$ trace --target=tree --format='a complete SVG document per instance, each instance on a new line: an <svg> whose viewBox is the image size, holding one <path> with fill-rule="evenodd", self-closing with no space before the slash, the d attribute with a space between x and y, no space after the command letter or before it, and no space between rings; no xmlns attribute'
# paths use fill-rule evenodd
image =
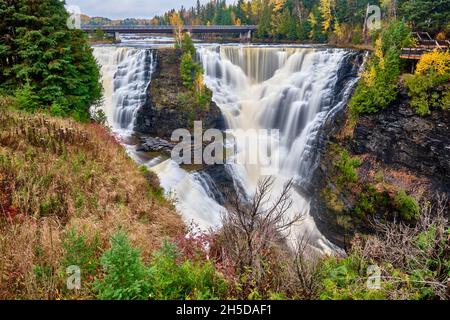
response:
<svg viewBox="0 0 450 320"><path fill-rule="evenodd" d="M270 8L268 0L264 0L263 8L257 31L257 35L262 38L266 37L270 34L271 28L271 8Z"/></svg>
<svg viewBox="0 0 450 320"><path fill-rule="evenodd" d="M325 33L329 32L332 26L333 17L332 12L333 7L334 5L334 1L332 0L320 0L319 9L321 13L322 19L322 26L324 33Z"/></svg>
<svg viewBox="0 0 450 320"><path fill-rule="evenodd" d="M181 47L182 40L184 27L184 23L180 16L177 12L173 12L170 17L169 20L170 25L173 26L173 29L176 41L176 46Z"/></svg>
<svg viewBox="0 0 450 320"><path fill-rule="evenodd" d="M0 63L3 71L0 80L0 88L11 93L26 86L34 100L30 104L48 108L57 104L65 115L69 115L79 120L87 120L89 116L89 108L99 100L101 96L100 73L85 34L80 30L69 30L66 25L68 14L65 9L63 2L56 0L44 0L42 1L1 1L0 6L0 16L3 22L0 26L2 33L0 40Z"/></svg>
<svg viewBox="0 0 450 320"><path fill-rule="evenodd" d="M450 4L450 0L417 0L411 1L401 0L399 4L399 10L400 16L411 22L414 29L421 31L428 31L432 33L436 33L449 27Z"/></svg>
<svg viewBox="0 0 450 320"><path fill-rule="evenodd" d="M265 265L269 263L270 258L276 245L285 244L289 235L288 231L294 224L298 223L303 219L303 215L299 213L291 215L287 213L292 207L293 203L290 197L293 186L292 180L285 184L280 194L272 196L274 178L266 178L259 182L254 196L248 203L237 196L230 203L227 214L223 218L223 227L221 231L222 245L226 255L231 259L239 276L245 277L247 283L255 282L257 287L267 275Z"/></svg>

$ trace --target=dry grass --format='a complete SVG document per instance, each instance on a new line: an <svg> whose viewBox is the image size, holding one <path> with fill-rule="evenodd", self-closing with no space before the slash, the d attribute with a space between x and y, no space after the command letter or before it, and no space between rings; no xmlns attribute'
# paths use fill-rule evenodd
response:
<svg viewBox="0 0 450 320"><path fill-rule="evenodd" d="M164 238L173 236L183 230L183 223L171 204L160 198L153 196L157 187L154 176L150 180L137 167L106 129L96 124L80 124L69 120L52 118L45 115L29 115L2 109L0 113L0 298L13 299L52 299L65 298L62 287L61 263L64 253L62 242L66 231L73 228L89 238L98 235L103 251L106 247L109 237L119 229L126 229L133 244L142 250L144 258L148 259ZM44 274L35 270L45 270Z"/></svg>

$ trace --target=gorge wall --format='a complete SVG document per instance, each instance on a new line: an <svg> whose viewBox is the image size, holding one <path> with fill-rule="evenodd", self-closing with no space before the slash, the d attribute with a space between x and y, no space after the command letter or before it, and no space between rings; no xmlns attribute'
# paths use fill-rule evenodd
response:
<svg viewBox="0 0 450 320"><path fill-rule="evenodd" d="M315 196L312 201L312 213L319 228L332 242L346 248L356 232L371 232L370 223L366 218L358 217L355 213L355 204L364 190L362 186L369 184L391 201L395 201L395 190L404 190L422 203L432 200L437 193L450 194L450 115L449 111L434 110L429 117L420 117L410 106L410 100L405 89L401 88L397 100L387 109L375 114L360 116L353 128L343 114L334 126L329 128L329 142L322 152L321 163L315 173L313 183ZM336 149L349 151L350 155L359 158L361 163L358 169L358 181L350 192L336 182ZM372 218L385 219L378 211Z"/></svg>
<svg viewBox="0 0 450 320"><path fill-rule="evenodd" d="M213 128L223 128L223 118L220 110L212 100L209 107L205 109L197 106L195 102L187 98L188 90L183 85L180 72L180 58L181 54L176 50L168 48L154 49L155 64L151 82L147 90L147 97L145 102L142 107L138 110L134 130L139 133L157 136L169 140L174 130L181 128L191 128L193 120L202 120L204 129Z"/></svg>

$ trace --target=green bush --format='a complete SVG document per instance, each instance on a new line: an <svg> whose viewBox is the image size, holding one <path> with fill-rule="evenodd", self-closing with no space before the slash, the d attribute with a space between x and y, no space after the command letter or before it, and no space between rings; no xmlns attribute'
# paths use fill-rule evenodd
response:
<svg viewBox="0 0 450 320"><path fill-rule="evenodd" d="M335 167L339 170L339 174L338 181L341 185L345 185L349 183L356 183L358 180L357 168L361 166L361 161L356 157L351 157L347 150L341 150L338 160L334 162Z"/></svg>
<svg viewBox="0 0 450 320"><path fill-rule="evenodd" d="M154 256L149 269L151 287L150 292L150 298L160 300L173 300L196 299L206 300L209 299L219 299L224 296L227 286L223 278L217 274L212 263L208 261L204 262L194 262L190 260L183 261L177 248L174 244L164 242L163 246Z"/></svg>
<svg viewBox="0 0 450 320"><path fill-rule="evenodd" d="M321 288L320 297L321 300L378 300L387 298L384 290L376 290L368 289L366 284L367 278L367 271L368 263L363 258L356 254L352 254L344 259L340 259L333 257L325 258L322 262L320 268Z"/></svg>
<svg viewBox="0 0 450 320"><path fill-rule="evenodd" d="M418 217L420 213L420 207L416 200L412 197L406 194L405 190L401 190L397 192L395 199L395 203L398 211L402 219L406 220L407 221L416 220Z"/></svg>
<svg viewBox="0 0 450 320"><path fill-rule="evenodd" d="M380 212L380 209L388 204L389 200L384 194L377 191L373 185L368 184L364 186L362 192L358 196L356 203L354 212L361 218L374 215Z"/></svg>
<svg viewBox="0 0 450 320"><path fill-rule="evenodd" d="M430 114L432 109L448 109L450 105L450 88L445 85L450 79L450 75L439 75L435 73L409 75L405 78L405 83L408 89L408 93L411 99L411 105L419 116L426 116ZM441 92L435 89L441 87Z"/></svg>
<svg viewBox="0 0 450 320"><path fill-rule="evenodd" d="M149 288L150 284L148 280L148 271L142 261L140 251L132 247L125 232L121 231L111 238L110 242L111 248L102 255L101 262L105 273L103 278L96 281L95 288L98 299L111 300L126 300L147 299L149 296Z"/></svg>
<svg viewBox="0 0 450 320"><path fill-rule="evenodd" d="M63 239L62 244L64 251L64 255L62 261L62 266L66 268L73 265L80 267L83 283L87 282L89 276L93 276L98 268L100 263L98 255L100 246L100 241L98 236L95 236L91 241L84 235L78 233L73 229L68 230Z"/></svg>
<svg viewBox="0 0 450 320"><path fill-rule="evenodd" d="M386 108L396 99L398 90L398 80L401 71L400 48L411 45L412 41L409 28L404 22L392 21L386 30L382 32L379 40L376 45L376 52L367 64L366 76L360 81L356 90L349 104L350 111L354 119L360 114L371 113L375 113Z"/></svg>
<svg viewBox="0 0 450 320"><path fill-rule="evenodd" d="M181 60L180 68L181 73L181 77L183 84L186 88L193 89L193 83L196 78L197 74L201 72L201 67L198 63L194 61L192 56L191 53L187 52L182 55Z"/></svg>
<svg viewBox="0 0 450 320"><path fill-rule="evenodd" d="M189 34L185 33L183 36L182 42L181 44L181 48L184 53L190 53L191 57L195 57L196 53L196 48L195 50L194 44L191 37L190 38Z"/></svg>
<svg viewBox="0 0 450 320"><path fill-rule="evenodd" d="M39 104L37 95L33 92L33 89L29 83L26 83L24 86L19 88L15 90L14 95L15 100L17 107L23 110L29 111L33 111L39 108Z"/></svg>
<svg viewBox="0 0 450 320"><path fill-rule="evenodd" d="M137 299L176 300L193 299L217 299L224 297L227 287L225 280L216 273L214 266L211 262L195 262L182 257L176 245L164 241L162 248L156 252L148 267L143 264L139 250L131 246L125 233L120 232L111 238L111 248L103 254L101 261L105 273L104 277L96 282L95 286L98 299L128 300Z"/></svg>

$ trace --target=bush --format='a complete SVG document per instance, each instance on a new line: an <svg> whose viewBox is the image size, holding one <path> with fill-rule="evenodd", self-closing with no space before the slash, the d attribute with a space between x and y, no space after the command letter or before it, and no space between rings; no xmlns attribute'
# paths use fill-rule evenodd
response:
<svg viewBox="0 0 450 320"><path fill-rule="evenodd" d="M361 165L359 158L350 156L348 150L342 150L338 160L334 162L335 167L339 170L339 174L338 181L341 185L345 185L349 183L356 183L358 180L357 168Z"/></svg>
<svg viewBox="0 0 450 320"><path fill-rule="evenodd" d="M62 242L62 246L65 252L62 261L62 265L65 269L70 266L80 266L83 283L87 283L91 280L99 266L99 259L98 255L100 246L100 241L97 235L92 239L88 239L84 234L78 234L73 228L67 231Z"/></svg>
<svg viewBox="0 0 450 320"><path fill-rule="evenodd" d="M450 53L446 52L439 52L435 51L431 53L424 54L418 64L414 75L408 75L405 79L405 83L408 89L408 93L411 98L411 105L416 111L416 113L422 116L426 116L430 114L432 109L442 109L446 110L449 108L450 90L448 83L450 79Z"/></svg>
<svg viewBox="0 0 450 320"><path fill-rule="evenodd" d="M218 299L223 298L227 288L225 280L217 274L213 265L210 261L202 262L195 262L191 260L183 260L177 246L165 241L162 247L154 256L149 268L149 277L151 285L150 294L150 298L160 300L173 300L196 299L206 300L207 299Z"/></svg>
<svg viewBox="0 0 450 320"><path fill-rule="evenodd" d="M33 91L33 89L29 83L27 83L22 87L15 90L14 95L15 100L18 107L23 110L29 111L33 111L39 108L38 98Z"/></svg>
<svg viewBox="0 0 450 320"><path fill-rule="evenodd" d="M196 77L198 73L200 73L201 68L199 64L194 61L192 56L191 53L187 52L182 55L180 67L181 75L181 77L183 84L186 88L193 89L193 84Z"/></svg>
<svg viewBox="0 0 450 320"><path fill-rule="evenodd" d="M364 187L362 191L359 195L355 207L355 212L359 217L363 218L368 216L372 216L380 212L380 210L383 206L387 206L389 200L384 194L377 191L373 185L368 184Z"/></svg>
<svg viewBox="0 0 450 320"><path fill-rule="evenodd" d="M399 190L395 198L395 203L398 211L402 219L406 220L407 221L416 220L419 216L420 212L420 208L419 205L416 200L412 197L407 195L405 191L403 190Z"/></svg>
<svg viewBox="0 0 450 320"><path fill-rule="evenodd" d="M111 238L111 248L102 255L101 262L105 271L105 275L102 280L96 282L97 298L102 299L127 300L136 299L178 300L191 299L218 299L224 296L227 288L225 280L216 273L214 266L211 262L196 262L183 258L176 245L164 241L162 248L155 253L150 264L147 268L142 261L140 251L132 247L125 233L120 232Z"/></svg>
<svg viewBox="0 0 450 320"><path fill-rule="evenodd" d="M142 261L140 251L132 247L125 232L120 231L110 239L111 248L102 255L101 262L105 273L104 277L96 282L95 287L98 299L115 300L124 300L147 299L149 296L149 290L148 273Z"/></svg>
<svg viewBox="0 0 450 320"><path fill-rule="evenodd" d="M409 29L404 22L393 21L381 35L376 42L375 53L367 64L367 68L349 104L351 113L354 118L360 114L369 113L374 113L386 108L396 99L398 86L397 84L400 73L400 49L411 44L412 42Z"/></svg>
<svg viewBox="0 0 450 320"><path fill-rule="evenodd" d="M366 284L368 263L360 256L356 254L353 254L344 259L339 259L335 257L332 257L324 259L320 267L322 289L320 293L320 300L378 300L387 298L383 290L372 290L367 288Z"/></svg>
<svg viewBox="0 0 450 320"><path fill-rule="evenodd" d="M183 36L182 42L181 44L181 48L184 53L190 53L191 57L195 57L196 53L196 50L193 43L192 38L188 35L190 34L185 33Z"/></svg>

